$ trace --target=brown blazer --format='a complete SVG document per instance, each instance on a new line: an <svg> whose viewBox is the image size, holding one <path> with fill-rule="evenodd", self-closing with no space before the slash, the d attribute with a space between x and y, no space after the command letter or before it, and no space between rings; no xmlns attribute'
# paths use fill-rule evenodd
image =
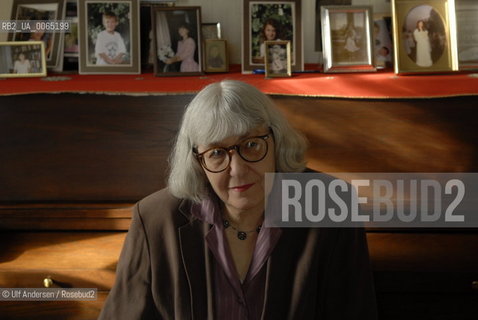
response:
<svg viewBox="0 0 478 320"><path fill-rule="evenodd" d="M215 294L212 283L213 275L211 269L213 257L203 239L211 226L193 217L190 212L191 202L173 197L166 188L142 200L136 205L132 222L118 264L115 284L110 293L99 319L181 319L214 319L214 306ZM376 304L365 235L362 229L284 228L279 240L266 264L267 271L266 290L262 319L377 319Z"/></svg>

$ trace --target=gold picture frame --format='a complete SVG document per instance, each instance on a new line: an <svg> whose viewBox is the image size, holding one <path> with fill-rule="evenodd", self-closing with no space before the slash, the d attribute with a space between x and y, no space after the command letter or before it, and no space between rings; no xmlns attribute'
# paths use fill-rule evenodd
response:
<svg viewBox="0 0 478 320"><path fill-rule="evenodd" d="M45 51L44 41L15 41L13 42L0 42L0 78L29 77L45 77L47 73Z"/></svg>
<svg viewBox="0 0 478 320"><path fill-rule="evenodd" d="M290 41L265 41L265 78L284 77L289 77L292 75L291 64L291 56Z"/></svg>
<svg viewBox="0 0 478 320"><path fill-rule="evenodd" d="M395 74L435 73L457 71L458 67L457 42L454 0L418 0L414 1L406 0L392 0L392 8L394 43Z"/></svg>
<svg viewBox="0 0 478 320"><path fill-rule="evenodd" d="M206 39L204 42L204 72L212 73L229 72L229 63L227 45L227 41L222 39Z"/></svg>

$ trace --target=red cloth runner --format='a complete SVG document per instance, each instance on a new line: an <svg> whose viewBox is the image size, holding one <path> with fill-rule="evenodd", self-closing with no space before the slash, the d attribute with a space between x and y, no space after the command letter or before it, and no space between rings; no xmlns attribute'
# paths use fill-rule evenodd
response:
<svg viewBox="0 0 478 320"><path fill-rule="evenodd" d="M182 77L156 77L152 74L130 75L76 75L62 74L54 75L44 78L12 78L0 80L0 95L8 95L42 93L85 93L139 95L163 95L196 93L208 84L226 79L240 80L252 84L265 93L275 95L287 95L315 97L362 98L421 98L478 95L478 74L453 74L398 76L391 72L336 74L312 73L298 73L289 78L264 79L264 75L252 74L241 74L238 70L230 73Z"/></svg>

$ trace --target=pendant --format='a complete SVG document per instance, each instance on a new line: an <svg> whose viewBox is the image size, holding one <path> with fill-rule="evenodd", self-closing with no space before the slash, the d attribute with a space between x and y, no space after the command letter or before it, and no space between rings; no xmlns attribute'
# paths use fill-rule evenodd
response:
<svg viewBox="0 0 478 320"><path fill-rule="evenodd" d="M241 240L245 240L247 237L247 233L242 231L238 231L237 234L238 239Z"/></svg>

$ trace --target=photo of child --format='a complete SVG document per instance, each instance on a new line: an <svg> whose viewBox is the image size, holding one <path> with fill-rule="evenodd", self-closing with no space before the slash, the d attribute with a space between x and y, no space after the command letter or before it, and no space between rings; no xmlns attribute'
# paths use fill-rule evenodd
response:
<svg viewBox="0 0 478 320"><path fill-rule="evenodd" d="M7 77L31 77L46 76L46 62L44 53L44 49L41 42L36 42L36 43L25 41L20 42L0 42L0 78Z"/></svg>
<svg viewBox="0 0 478 320"><path fill-rule="evenodd" d="M266 41L265 44L266 55L265 58L265 72L266 78L277 77L286 77L291 76L290 49L290 41Z"/></svg>
<svg viewBox="0 0 478 320"><path fill-rule="evenodd" d="M445 23L442 18L432 6L428 5L419 5L410 9L402 26L402 32L403 46L409 58L417 66L421 68L430 68L444 55L447 39L445 29Z"/></svg>
<svg viewBox="0 0 478 320"><path fill-rule="evenodd" d="M96 65L120 64L124 63L124 58L126 54L126 48L122 36L115 29L118 25L118 17L112 12L105 12L102 16L103 25L105 29L98 34L97 37L95 47Z"/></svg>
<svg viewBox="0 0 478 320"><path fill-rule="evenodd" d="M152 24L154 33L155 47L154 67L156 75L189 74L202 72L202 66L203 58L201 53L203 48L200 34L201 28L199 12L198 7L191 7L186 9L166 8L154 8Z"/></svg>
<svg viewBox="0 0 478 320"><path fill-rule="evenodd" d="M177 50L176 54L172 57L166 60L165 64L169 65L180 61L180 72L199 72L199 64L195 60L196 43L194 39L190 36L191 28L188 24L184 23L178 27L178 33L181 37L177 44Z"/></svg>
<svg viewBox="0 0 478 320"><path fill-rule="evenodd" d="M392 42L388 28L384 19L379 19L374 21L373 34L375 60L377 68L384 68L392 66Z"/></svg>
<svg viewBox="0 0 478 320"><path fill-rule="evenodd" d="M269 41L280 40L280 27L278 21L272 18L265 20L265 22L262 31L262 42L260 46L260 57L264 58L265 54L265 45L264 41Z"/></svg>
<svg viewBox="0 0 478 320"><path fill-rule="evenodd" d="M343 65L367 64L367 43L366 39L367 27L366 16L364 12L339 12L330 13L330 26L332 50L332 54L333 60Z"/></svg>
<svg viewBox="0 0 478 320"><path fill-rule="evenodd" d="M293 37L295 28L294 18L295 10L295 6L292 4L280 4L260 3L259 2L251 4L251 15L250 19L251 31L250 37L251 41L250 52L251 65L260 65L264 64L264 59L266 52L264 41L270 41L289 40L292 44L294 41Z"/></svg>
<svg viewBox="0 0 478 320"><path fill-rule="evenodd" d="M286 49L282 47L279 45L275 45L269 48L270 61L269 66L272 73L283 73L287 71L287 62Z"/></svg>
<svg viewBox="0 0 478 320"><path fill-rule="evenodd" d="M17 60L15 60L14 65L13 72L16 73L22 73L20 74L26 73L30 73L31 71L31 65L29 60L28 60L23 52L22 52L18 54Z"/></svg>
<svg viewBox="0 0 478 320"><path fill-rule="evenodd" d="M88 53L87 66L94 66L110 67L117 66L131 66L131 47L130 40L131 36L130 31L131 23L130 18L131 10L131 6L129 2L115 2L101 3L94 1L87 1L87 7Z"/></svg>

